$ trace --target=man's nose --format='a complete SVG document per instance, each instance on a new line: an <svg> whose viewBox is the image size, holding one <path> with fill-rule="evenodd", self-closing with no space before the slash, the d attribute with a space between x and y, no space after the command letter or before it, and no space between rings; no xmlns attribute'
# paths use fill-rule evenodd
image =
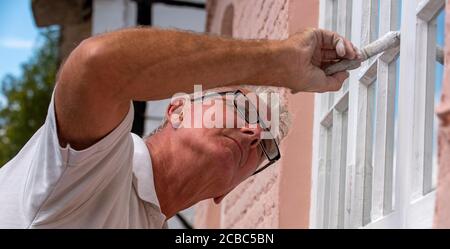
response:
<svg viewBox="0 0 450 249"><path fill-rule="evenodd" d="M246 126L241 128L240 129L241 134L246 144L247 144L252 148L256 147L259 143L261 139L261 135L262 131L261 127L258 125L251 127Z"/></svg>

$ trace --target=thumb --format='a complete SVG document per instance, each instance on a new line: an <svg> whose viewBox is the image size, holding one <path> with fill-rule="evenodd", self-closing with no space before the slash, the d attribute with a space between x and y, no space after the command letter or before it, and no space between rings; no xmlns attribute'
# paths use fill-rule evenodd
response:
<svg viewBox="0 0 450 249"><path fill-rule="evenodd" d="M345 80L349 77L349 73L346 71L341 71L343 72L339 72L327 77L327 91L338 91L342 86Z"/></svg>

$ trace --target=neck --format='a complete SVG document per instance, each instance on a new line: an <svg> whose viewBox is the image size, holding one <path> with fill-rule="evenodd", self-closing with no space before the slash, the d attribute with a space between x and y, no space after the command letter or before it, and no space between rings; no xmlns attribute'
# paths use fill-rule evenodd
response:
<svg viewBox="0 0 450 249"><path fill-rule="evenodd" d="M189 176L184 169L183 165L186 165L186 158L180 158L179 147L178 143L172 143L170 139L167 139L168 135L163 133L169 132L164 129L150 137L146 142L152 161L152 165L156 192L160 205L161 210L167 218L173 217L176 213L189 207L202 199L197 197L198 193L195 189L196 185L192 183Z"/></svg>

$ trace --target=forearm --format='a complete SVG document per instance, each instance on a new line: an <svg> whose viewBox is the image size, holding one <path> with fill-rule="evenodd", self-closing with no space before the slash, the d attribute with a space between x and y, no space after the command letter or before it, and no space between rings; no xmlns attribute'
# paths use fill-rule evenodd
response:
<svg viewBox="0 0 450 249"><path fill-rule="evenodd" d="M237 40L170 30L163 30L143 28L136 28L114 32L91 38L95 48L98 68L90 69L103 76L95 78L104 80L106 84L113 84L113 89L117 89L122 94L132 99L141 100L148 100L166 98L177 92L193 92L193 84L202 84L203 89L229 85L246 84L269 85L282 86L286 74L284 65L286 61L283 57L286 52L279 42L275 41Z"/></svg>

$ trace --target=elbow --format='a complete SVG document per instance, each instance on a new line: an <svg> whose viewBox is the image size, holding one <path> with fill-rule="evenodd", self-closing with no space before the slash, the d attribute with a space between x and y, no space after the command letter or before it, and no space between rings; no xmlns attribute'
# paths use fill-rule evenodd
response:
<svg viewBox="0 0 450 249"><path fill-rule="evenodd" d="M86 85L90 84L102 82L105 69L105 65L104 61L106 61L105 56L106 51L102 42L95 38L89 38L82 41L71 53L62 67L60 73L58 81L61 83L80 84Z"/></svg>
<svg viewBox="0 0 450 249"><path fill-rule="evenodd" d="M82 41L76 49L72 52L75 62L81 67L83 67L83 72L88 74L97 72L101 72L101 70L104 66L104 62L106 61L106 54L104 42L96 38L92 37Z"/></svg>

